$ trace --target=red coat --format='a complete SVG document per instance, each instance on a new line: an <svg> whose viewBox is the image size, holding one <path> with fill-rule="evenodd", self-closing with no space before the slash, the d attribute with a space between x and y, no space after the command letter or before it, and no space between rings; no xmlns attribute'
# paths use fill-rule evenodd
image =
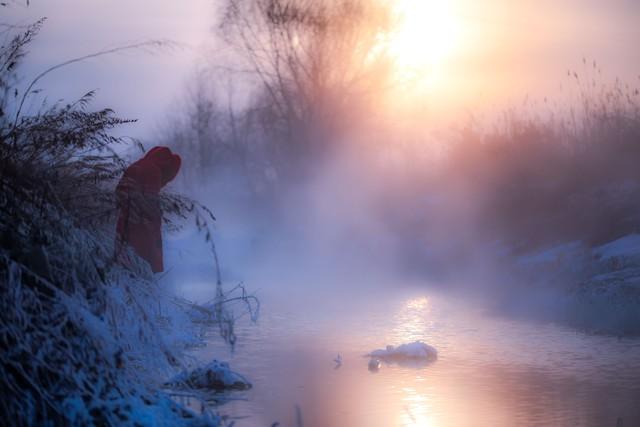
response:
<svg viewBox="0 0 640 427"><path fill-rule="evenodd" d="M154 147L141 159L132 164L127 168L116 189L116 195L120 209L117 225L116 256L121 259L125 245L131 246L138 255L149 262L153 272L163 271L163 258L161 232L162 214L157 197L161 189L177 175L181 164L181 158L166 147Z"/></svg>

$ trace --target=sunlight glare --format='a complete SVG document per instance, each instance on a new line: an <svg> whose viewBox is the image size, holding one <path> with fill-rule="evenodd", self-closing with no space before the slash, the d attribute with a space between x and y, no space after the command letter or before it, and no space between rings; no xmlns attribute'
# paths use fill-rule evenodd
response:
<svg viewBox="0 0 640 427"><path fill-rule="evenodd" d="M451 55L457 44L459 32L459 24L455 16L451 1L445 0L398 0L395 6L398 22L398 28L389 37L387 46L396 66L396 71L400 80L413 82L417 80L430 84L434 83L441 70L444 61Z"/></svg>

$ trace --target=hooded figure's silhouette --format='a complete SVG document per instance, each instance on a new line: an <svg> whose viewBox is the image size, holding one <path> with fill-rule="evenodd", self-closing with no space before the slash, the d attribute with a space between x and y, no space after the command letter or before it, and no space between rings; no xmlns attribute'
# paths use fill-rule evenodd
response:
<svg viewBox="0 0 640 427"><path fill-rule="evenodd" d="M146 260L150 265L153 272L163 272L163 257L161 232L162 214L158 199L159 190L177 176L181 163L181 158L166 147L154 147L141 159L132 164L127 168L116 189L117 202L120 210L117 224L116 257L121 260L123 255L123 251L127 245L133 248L137 255Z"/></svg>

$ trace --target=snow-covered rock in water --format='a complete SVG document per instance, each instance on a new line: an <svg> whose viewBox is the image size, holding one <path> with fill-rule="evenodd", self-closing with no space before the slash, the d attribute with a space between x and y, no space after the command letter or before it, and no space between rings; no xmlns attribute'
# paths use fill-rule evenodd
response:
<svg viewBox="0 0 640 427"><path fill-rule="evenodd" d="M204 389L216 391L235 390L246 390L253 386L246 378L230 369L228 363L220 361L214 360L207 365L195 369L189 372L186 371L179 374L166 384L172 388L183 388Z"/></svg>
<svg viewBox="0 0 640 427"><path fill-rule="evenodd" d="M382 359L385 360L400 360L404 359L427 360L433 360L437 359L437 350L432 346L420 341L416 341L411 343L403 344L397 347L389 345L384 349L375 350L368 354L369 357Z"/></svg>

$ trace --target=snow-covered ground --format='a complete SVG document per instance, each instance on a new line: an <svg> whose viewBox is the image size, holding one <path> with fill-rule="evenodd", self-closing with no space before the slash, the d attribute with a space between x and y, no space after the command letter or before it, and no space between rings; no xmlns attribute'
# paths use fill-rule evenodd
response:
<svg viewBox="0 0 640 427"><path fill-rule="evenodd" d="M556 306L560 320L566 320L591 330L619 335L640 333L640 316L638 308L640 303L640 234L633 233L596 247L590 247L580 242L569 242L519 257L516 261L516 270L531 284L530 289ZM533 304L530 298L526 305Z"/></svg>
<svg viewBox="0 0 640 427"><path fill-rule="evenodd" d="M640 234L631 234L600 246L593 249L593 253L602 260L608 260L613 258L634 259L640 262Z"/></svg>

